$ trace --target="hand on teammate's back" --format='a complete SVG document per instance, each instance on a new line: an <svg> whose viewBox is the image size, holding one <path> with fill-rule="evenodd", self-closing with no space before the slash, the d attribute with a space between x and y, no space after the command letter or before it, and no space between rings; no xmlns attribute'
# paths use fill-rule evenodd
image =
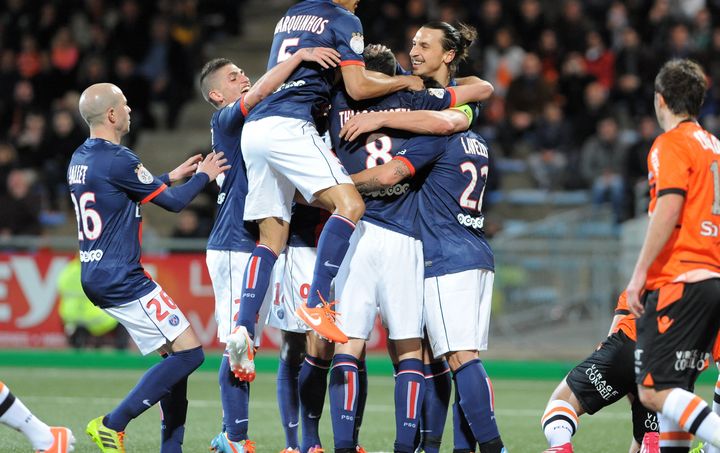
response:
<svg viewBox="0 0 720 453"><path fill-rule="evenodd" d="M168 174L170 181L174 182L194 174L198 167L198 163L202 161L202 154L197 154L192 156Z"/></svg>
<svg viewBox="0 0 720 453"><path fill-rule="evenodd" d="M384 126L383 121L384 116L382 112L369 112L358 114L349 119L343 126L339 134L341 139L348 141L353 141L361 135L365 133L377 130Z"/></svg>
<svg viewBox="0 0 720 453"><path fill-rule="evenodd" d="M398 77L406 78L408 81L408 89L414 91L420 91L425 89L425 87L423 79L417 76L413 75L403 75Z"/></svg>
<svg viewBox="0 0 720 453"><path fill-rule="evenodd" d="M207 155L203 161L198 164L198 173L202 172L208 175L210 181L213 181L218 175L231 168L231 166L226 164L227 160L224 156L224 152L215 152L213 151Z"/></svg>
<svg viewBox="0 0 720 453"><path fill-rule="evenodd" d="M335 49L322 47L315 47L313 48L305 48L301 49L296 52L303 61L314 62L320 64L325 69L337 67L340 62L340 54Z"/></svg>

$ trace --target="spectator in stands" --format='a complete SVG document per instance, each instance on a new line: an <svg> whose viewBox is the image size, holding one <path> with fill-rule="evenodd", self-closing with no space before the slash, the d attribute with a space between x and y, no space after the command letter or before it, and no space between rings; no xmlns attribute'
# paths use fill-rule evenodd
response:
<svg viewBox="0 0 720 453"><path fill-rule="evenodd" d="M569 124L565 119L561 108L555 103L548 103L545 107L542 116L537 123L533 146L533 152L528 156L528 161L531 172L539 188L546 190L557 190L563 187L565 180L565 172L568 162L568 155L572 138L572 132Z"/></svg>
<svg viewBox="0 0 720 453"><path fill-rule="evenodd" d="M563 7L561 16L556 25L556 29L559 41L563 43L568 51L583 52L585 49L587 32L590 30L590 25L587 21L586 17L583 13L583 8L580 0L566 0Z"/></svg>
<svg viewBox="0 0 720 453"><path fill-rule="evenodd" d="M625 178L626 195L629 201L630 215L635 216L646 214L649 193L647 174L648 176L647 156L658 133L657 122L655 116L642 116L638 122L637 131L638 137L637 141L628 148L626 159L624 179Z"/></svg>
<svg viewBox="0 0 720 453"><path fill-rule="evenodd" d="M593 205L598 206L609 200L611 204L615 222L619 223L623 220L624 212L624 187L623 178L626 153L626 149L620 140L618 124L613 117L608 116L601 119L597 125L597 132L585 141L582 147L580 167L583 178L591 188Z"/></svg>
<svg viewBox="0 0 720 453"><path fill-rule="evenodd" d="M130 57L122 55L116 58L114 68L114 75L112 82L120 88L127 98L128 104L132 106L132 115L133 127L124 139L128 147L132 148L136 142L141 129L153 129L155 126L155 120L152 114L151 107L151 86L147 79L139 74L136 70L136 65Z"/></svg>
<svg viewBox="0 0 720 453"><path fill-rule="evenodd" d="M209 234L209 230L203 226L197 212L193 209L186 209L178 213L177 222L173 231L172 236L174 238L183 239L206 238Z"/></svg>
<svg viewBox="0 0 720 453"><path fill-rule="evenodd" d="M7 138L15 108L14 89L19 79L15 65L15 53L10 49L0 49L0 139Z"/></svg>
<svg viewBox="0 0 720 453"><path fill-rule="evenodd" d="M70 111L62 109L53 111L49 131L43 145L45 149L43 151L44 157L42 165L42 180L46 197L46 208L52 211L57 211L66 204L67 196L66 173L72 153L83 143L86 137L84 133L77 125Z"/></svg>
<svg viewBox="0 0 720 453"><path fill-rule="evenodd" d="M519 7L519 13L515 19L515 23L518 36L518 44L526 50L537 52L541 34L546 29L547 23L539 0L521 0Z"/></svg>
<svg viewBox="0 0 720 453"><path fill-rule="evenodd" d="M583 108L573 116L573 128L575 135L575 143L581 144L587 138L597 130L597 124L599 120L612 114L608 101L608 91L599 82L592 82L586 86L583 98L584 102Z"/></svg>
<svg viewBox="0 0 720 453"><path fill-rule="evenodd" d="M136 61L142 60L147 54L150 44L150 40L148 22L148 16L136 0L123 0L120 6L119 13L119 19L113 30L109 41L113 46L112 50L114 54L121 55L127 55Z"/></svg>
<svg viewBox="0 0 720 453"><path fill-rule="evenodd" d="M52 39L52 43L50 51L50 59L52 70L53 88L52 90L54 99L74 87L75 82L80 59L80 51L68 27L60 27Z"/></svg>
<svg viewBox="0 0 720 453"><path fill-rule="evenodd" d="M494 44L488 47L485 54L485 71L484 78L490 82L495 89L494 94L496 98L504 97L514 77L520 73L525 53L523 49L515 44L512 30L508 27L502 27L498 29L494 38Z"/></svg>
<svg viewBox="0 0 720 453"><path fill-rule="evenodd" d="M40 235L42 230L39 218L41 205L41 199L33 190L33 184L35 177L33 171L22 169L14 169L9 174L7 180L7 194L0 199L0 237L7 238L18 235Z"/></svg>
<svg viewBox="0 0 720 453"><path fill-rule="evenodd" d="M582 112L585 106L583 100L586 87L591 83L595 81L594 77L587 73L584 60L581 54L573 52L567 55L563 63L561 73L558 82L558 90L562 100L565 114L567 118L573 118Z"/></svg>
<svg viewBox="0 0 720 453"><path fill-rule="evenodd" d="M628 27L623 31L621 44L616 59L615 74L616 80L613 95L613 102L624 117L634 117L641 114L649 114L652 106L646 102L651 97L654 90L652 81L656 72L656 62L652 55L646 49L641 46L640 37L635 29Z"/></svg>
<svg viewBox="0 0 720 453"><path fill-rule="evenodd" d="M552 86L545 81L542 76L542 64L538 56L534 53L526 53L523 60L520 74L512 80L507 92L505 107L508 116L526 114L531 117L528 122L532 124L543 111L546 105L553 100L554 94Z"/></svg>
<svg viewBox="0 0 720 453"><path fill-rule="evenodd" d="M609 47L616 50L622 47L623 34L626 29L630 27L630 19L627 7L624 2L618 1L614 1L608 9L606 19L606 23L609 39Z"/></svg>
<svg viewBox="0 0 720 453"><path fill-rule="evenodd" d="M25 168L30 168L38 170L42 167L44 159L47 157L47 145L46 136L47 122L45 117L41 111L32 111L26 115L23 127L15 141L15 145L18 151L21 166Z"/></svg>
<svg viewBox="0 0 720 453"><path fill-rule="evenodd" d="M479 44L487 49L490 46L496 41L497 34L500 29L506 25L502 3L498 0L484 0L482 4L479 8L470 8L469 14L469 20L478 32L478 40ZM494 93L497 95L497 91Z"/></svg>
<svg viewBox="0 0 720 453"><path fill-rule="evenodd" d="M600 33L594 30L587 32L586 39L586 49L584 54L585 64L588 73L593 76L606 90L611 90L613 86L615 77L615 55L606 45Z"/></svg>
<svg viewBox="0 0 720 453"><path fill-rule="evenodd" d="M547 28L542 31L540 35L537 53L541 61L542 69L542 77L549 83L556 87L560 74L560 69L563 51L557 40L557 36L554 30Z"/></svg>
<svg viewBox="0 0 720 453"><path fill-rule="evenodd" d="M18 159L16 150L12 144L8 142L4 142L0 141L0 198L5 197L7 194L8 179L10 172L18 167Z"/></svg>

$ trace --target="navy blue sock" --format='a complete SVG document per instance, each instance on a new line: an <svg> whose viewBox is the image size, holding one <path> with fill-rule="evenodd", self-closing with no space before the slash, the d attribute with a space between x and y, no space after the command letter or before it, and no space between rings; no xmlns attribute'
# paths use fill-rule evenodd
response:
<svg viewBox="0 0 720 453"><path fill-rule="evenodd" d="M398 370L395 380L395 405L396 437L394 447L394 452L410 453L414 452L414 442L419 426L420 412L425 391L425 380L422 359L406 359L398 362Z"/></svg>
<svg viewBox="0 0 720 453"><path fill-rule="evenodd" d="M458 394L460 398L459 404L472 431L476 441L481 444L500 437L494 414L494 398L490 381L479 358L467 362L457 369L454 374Z"/></svg>
<svg viewBox="0 0 720 453"><path fill-rule="evenodd" d="M356 416L359 385L358 368L358 359L349 354L336 354L333 359L333 364L330 373L330 401L335 450L342 449L355 448L354 439L355 416Z"/></svg>
<svg viewBox="0 0 720 453"><path fill-rule="evenodd" d="M104 418L103 422L105 426L116 431L124 431L128 423L169 394L174 386L189 375L203 363L204 357L202 347L191 349L171 354L165 359L148 370L118 406Z"/></svg>
<svg viewBox="0 0 720 453"><path fill-rule="evenodd" d="M358 362L358 399L354 430L353 441L355 445L359 445L359 435L367 399L368 389L368 379L366 365L365 361L363 360Z"/></svg>
<svg viewBox="0 0 720 453"><path fill-rule="evenodd" d="M285 434L287 448L298 448L299 400L298 380L300 369L300 365L292 365L280 358L277 376L277 397L281 420Z"/></svg>
<svg viewBox="0 0 720 453"><path fill-rule="evenodd" d="M255 331L258 315L269 286L273 267L277 259L277 255L268 247L262 244L256 246L249 259L246 267L243 282L243 286L238 317L236 324L245 326L250 336L254 338Z"/></svg>
<svg viewBox="0 0 720 453"><path fill-rule="evenodd" d="M312 283L307 301L308 307L314 307L320 304L320 294L324 300L328 300L332 281L335 277L349 247L349 240L355 228L355 224L345 217L335 214L330 216L321 233L318 243L317 254Z"/></svg>
<svg viewBox="0 0 720 453"><path fill-rule="evenodd" d="M222 358L218 376L220 388L220 393L223 411L223 424L228 437L232 441L241 441L248 438L249 388L249 383L245 381L241 381L235 377L230 368L227 352L225 352Z"/></svg>
<svg viewBox="0 0 720 453"><path fill-rule="evenodd" d="M321 415L323 411L324 403L327 390L327 378L330 367L330 361L307 355L301 367L298 380L300 403L300 410L302 422L302 433L301 452L305 452L315 445L321 445L319 434L319 423Z"/></svg>
<svg viewBox="0 0 720 453"><path fill-rule="evenodd" d="M449 366L445 360L428 364L424 364L423 369L425 376L425 393L421 413L421 441L422 449L427 453L439 453L442 437L447 416L452 386L452 379Z"/></svg>
<svg viewBox="0 0 720 453"><path fill-rule="evenodd" d="M161 420L161 453L182 453L182 444L183 444L188 403L187 398L187 376L173 386L169 394L160 400Z"/></svg>
<svg viewBox="0 0 720 453"><path fill-rule="evenodd" d="M453 415L453 444L454 452L474 452L475 450L476 441L460 405L460 397L457 390L457 385L455 385L455 399L452 407Z"/></svg>

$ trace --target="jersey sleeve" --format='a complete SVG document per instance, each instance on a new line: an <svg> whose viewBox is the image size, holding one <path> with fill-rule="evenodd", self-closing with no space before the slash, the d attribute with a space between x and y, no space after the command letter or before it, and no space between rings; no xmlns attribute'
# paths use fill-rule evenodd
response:
<svg viewBox="0 0 720 453"><path fill-rule="evenodd" d="M409 140L405 149L398 152L392 159L403 161L411 172L411 176L415 175L416 171L432 163L440 157L445 151L447 144L447 137L433 136L418 136Z"/></svg>
<svg viewBox="0 0 720 453"><path fill-rule="evenodd" d="M335 39L335 45L336 49L340 54L341 66L352 65L359 65L364 66L364 60L362 54L365 46L362 26L360 20L354 15L348 14L341 16L333 22L333 28Z"/></svg>
<svg viewBox="0 0 720 453"><path fill-rule="evenodd" d="M217 125L220 130L225 132L226 135L231 135L235 132L238 132L243 125L248 112L245 107L244 100L245 94L241 98L230 104L218 111L217 118Z"/></svg>
<svg viewBox="0 0 720 453"><path fill-rule="evenodd" d="M160 179L152 175L142 164L137 156L128 150L122 149L115 154L110 171L110 183L127 194L131 199L142 203L146 203L150 201L166 189L168 188Z"/></svg>
<svg viewBox="0 0 720 453"><path fill-rule="evenodd" d="M651 181L656 197L659 197L669 193L673 193L684 195L687 193L692 164L690 161L690 156L685 146L674 137L665 135L658 138L655 142L648 156L648 167L652 173Z"/></svg>
<svg viewBox="0 0 720 453"><path fill-rule="evenodd" d="M455 92L452 88L445 89L439 88L431 88L426 90L412 93L412 106L413 110L444 110L454 106L456 97Z"/></svg>
<svg viewBox="0 0 720 453"><path fill-rule="evenodd" d="M624 290L620 295L618 299L616 307L614 313L616 315L626 315L630 314L629 307L627 301L627 295Z"/></svg>

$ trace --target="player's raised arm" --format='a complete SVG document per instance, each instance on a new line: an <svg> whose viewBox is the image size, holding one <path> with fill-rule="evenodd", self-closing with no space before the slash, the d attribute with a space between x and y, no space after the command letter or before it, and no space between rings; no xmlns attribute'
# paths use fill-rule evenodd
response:
<svg viewBox="0 0 720 453"><path fill-rule="evenodd" d="M416 76L397 76L391 77L378 74L369 75L363 65L342 65L341 70L345 88L349 96L355 100L360 100L373 98L382 96L399 90L408 89L416 91L422 90L424 86L422 79Z"/></svg>
<svg viewBox="0 0 720 453"><path fill-rule="evenodd" d="M364 193L368 193L380 190L384 188L390 187L413 175L413 173L407 163L400 159L393 159L388 162L378 166L367 169L355 174L350 175L359 192Z"/></svg>
<svg viewBox="0 0 720 453"><path fill-rule="evenodd" d="M294 53L291 57L275 66L260 78L245 95L243 100L246 111L250 110L261 101L278 89L303 61L318 63L323 69L335 68L340 62L340 55L336 50L329 48L318 47L314 48L303 48Z"/></svg>

